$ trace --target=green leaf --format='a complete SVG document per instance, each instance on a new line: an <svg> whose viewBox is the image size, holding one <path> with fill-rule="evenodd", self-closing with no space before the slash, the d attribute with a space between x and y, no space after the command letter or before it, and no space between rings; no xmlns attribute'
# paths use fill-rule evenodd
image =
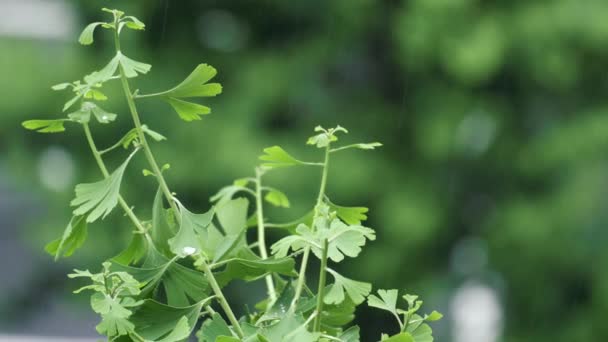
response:
<svg viewBox="0 0 608 342"><path fill-rule="evenodd" d="M145 124L141 126L143 132L149 136L154 140L158 142L161 141L166 140L166 137L159 133L150 129L147 125L145 125ZM164 169L167 164L166 164L162 166Z"/></svg>
<svg viewBox="0 0 608 342"><path fill-rule="evenodd" d="M128 247L117 255L112 260L121 264L127 265L139 263L146 255L148 248L147 242L143 234L134 233Z"/></svg>
<svg viewBox="0 0 608 342"><path fill-rule="evenodd" d="M98 122L104 124L114 121L117 115L113 113L109 113L94 103L89 101L83 103L80 109L67 115L72 120L76 122L83 123L88 123L90 120L90 116L94 115Z"/></svg>
<svg viewBox="0 0 608 342"><path fill-rule="evenodd" d="M245 198L238 198L226 202L225 204L215 206L218 220L227 235L239 235L247 226L247 209L250 202Z"/></svg>
<svg viewBox="0 0 608 342"><path fill-rule="evenodd" d="M118 202L120 186L124 172L128 163L134 154L133 152L122 165L118 168L107 178L98 182L81 184L77 185L75 191L77 196L71 202L72 206L78 207L73 211L74 215L83 215L88 214L86 222L94 222L100 217L105 218L112 210L116 206Z"/></svg>
<svg viewBox="0 0 608 342"><path fill-rule="evenodd" d="M377 147L381 147L382 145L382 143L378 142L374 142L370 143L360 143L353 145L353 147L366 150L372 150L376 148Z"/></svg>
<svg viewBox="0 0 608 342"><path fill-rule="evenodd" d="M323 310L321 314L322 318L322 322L321 326L322 330L333 336L337 336L343 332L343 327L353 321L355 317L354 313L357 306L352 301L348 295L340 304L327 304L323 306ZM298 303L298 306L295 312L300 312L304 313L312 311L316 307L317 297L315 296L307 298L303 296ZM331 286L327 286L324 292L326 293L330 290Z"/></svg>
<svg viewBox="0 0 608 342"><path fill-rule="evenodd" d="M241 191L247 191L248 189L243 186L239 185L230 185L222 188L215 194L210 198L211 203L215 202L219 206L224 204L233 198L235 194Z"/></svg>
<svg viewBox="0 0 608 342"><path fill-rule="evenodd" d="M273 146L266 148L263 150L265 154L259 157L260 160L265 161L261 166L272 168L283 167L287 167L291 166L304 164L304 163L296 159L279 146Z"/></svg>
<svg viewBox="0 0 608 342"><path fill-rule="evenodd" d="M175 224L168 214L166 209L164 208L163 201L164 197L161 188L159 187L156 194L153 205L152 218L152 228L150 232L150 236L158 250L165 255L170 255L171 253L170 247L168 241L175 233Z"/></svg>
<svg viewBox="0 0 608 342"><path fill-rule="evenodd" d="M190 336L192 330L188 322L188 318L184 316L176 324L172 331L167 335L161 339L154 341L157 342L177 342L182 341L186 339Z"/></svg>
<svg viewBox="0 0 608 342"><path fill-rule="evenodd" d="M302 249L308 245L317 258L321 259L323 254L322 247L326 239L328 242L327 256L334 262L339 262L343 260L345 256L354 258L360 253L367 240L375 240L375 233L373 229L357 225L347 225L337 218L334 218L329 225L326 217L318 217L314 223L316 229L314 231L304 224L300 224L296 229L296 235L290 235L278 241L271 246L272 253L279 257L286 256L290 248L295 251Z"/></svg>
<svg viewBox="0 0 608 342"><path fill-rule="evenodd" d="M124 23L126 27L136 30L144 30L145 28L145 24L137 18L133 16L126 16L122 19L122 23Z"/></svg>
<svg viewBox="0 0 608 342"><path fill-rule="evenodd" d="M241 248L236 254L234 258L230 258L224 269L216 274L216 279L221 286L225 286L231 281L235 279L239 279L247 281L252 281L260 278L271 272L288 276L297 276L294 270L295 262L292 258L282 258L276 259L272 258L262 259L257 256L249 249Z"/></svg>
<svg viewBox="0 0 608 342"><path fill-rule="evenodd" d="M289 253L290 249L297 251L303 249L306 245L313 246L315 243L317 248L320 248L320 244L319 246L314 239L308 241L303 237L299 235L290 235L285 237L274 243L271 247L271 251L273 255L278 258L286 257ZM307 227L301 223L296 230L302 233L302 226Z"/></svg>
<svg viewBox="0 0 608 342"><path fill-rule="evenodd" d="M41 133L53 133L65 131L64 122L68 120L65 119L58 119L54 120L27 120L22 123L23 127L30 130L35 130Z"/></svg>
<svg viewBox="0 0 608 342"><path fill-rule="evenodd" d="M117 9L113 9L105 8L106 7L102 8L102 11L105 12L112 14L115 20L118 19L120 19L125 13L122 11Z"/></svg>
<svg viewBox="0 0 608 342"><path fill-rule="evenodd" d="M214 313L211 317L204 322L201 328L197 334L198 340L200 342L216 342L220 336L232 336L232 332L230 328L223 318L218 313Z"/></svg>
<svg viewBox="0 0 608 342"><path fill-rule="evenodd" d="M106 314L102 315L102 321L95 327L99 334L110 336L110 337L117 336L126 335L133 332L134 326L128 319L131 313L131 311L125 309L123 310L114 310Z"/></svg>
<svg viewBox="0 0 608 342"><path fill-rule="evenodd" d="M76 95L76 96L72 98L65 103L63 108L62 109L63 113L64 112L80 99L83 96L79 95Z"/></svg>
<svg viewBox="0 0 608 342"><path fill-rule="evenodd" d="M431 313L431 314L425 316L424 319L424 320L429 322L436 321L437 321L443 318L443 314L440 313L434 310Z"/></svg>
<svg viewBox="0 0 608 342"><path fill-rule="evenodd" d="M70 85L71 86L73 85L71 83L63 82L65 83L61 83L51 86L52 91L53 90L58 91L67 89Z"/></svg>
<svg viewBox="0 0 608 342"><path fill-rule="evenodd" d="M360 225L364 221L368 219L366 213L370 210L365 207L346 207L337 205L333 203L329 202L328 204L330 208L330 210L335 211L338 217L348 224L353 225Z"/></svg>
<svg viewBox="0 0 608 342"><path fill-rule="evenodd" d="M375 240L375 232L370 228L357 225L347 225L336 219L332 222L330 230L328 233L328 257L335 262L339 262L343 260L345 255L346 256L353 258L357 257L361 251L367 240Z"/></svg>
<svg viewBox="0 0 608 342"><path fill-rule="evenodd" d="M434 339L432 335L432 331L431 327L427 324L423 324L423 319L418 315L413 315L409 325L407 326L406 331L408 333L412 336L412 342L433 342Z"/></svg>
<svg viewBox="0 0 608 342"><path fill-rule="evenodd" d="M86 26L85 28L80 35L78 40L80 44L84 45L88 45L92 44L94 40L93 35L94 31L99 25L106 24L102 22L95 22Z"/></svg>
<svg viewBox="0 0 608 342"><path fill-rule="evenodd" d="M405 332L406 333L400 333L396 335L380 340L383 342L417 342L409 333Z"/></svg>
<svg viewBox="0 0 608 342"><path fill-rule="evenodd" d="M286 195L282 192L276 189L270 189L265 196L264 199L268 202L275 206L280 207L289 208L290 204L289 200Z"/></svg>
<svg viewBox="0 0 608 342"><path fill-rule="evenodd" d="M362 303L369 294L371 290L371 284L363 282L356 281L342 276L338 273L328 268L327 271L335 278L335 283L331 285L330 289L323 298L325 303L330 304L338 304L345 300L345 294L346 292L355 305Z"/></svg>
<svg viewBox="0 0 608 342"><path fill-rule="evenodd" d="M368 300L368 306L377 308L391 312L393 315L397 316L397 310L396 308L398 296L398 290L394 289L386 290L380 288L377 292L380 298L374 295L369 295Z"/></svg>
<svg viewBox="0 0 608 342"><path fill-rule="evenodd" d="M311 145L316 145L316 147L321 148L327 147L330 143L339 140L336 136L328 134L329 133L321 133L319 134L311 137L307 140L306 144Z"/></svg>
<svg viewBox="0 0 608 342"><path fill-rule="evenodd" d="M276 342L307 342L316 341L319 337L319 333L312 333L308 331L304 319L299 315L286 315L278 322L269 326L260 329L261 334L269 341Z"/></svg>
<svg viewBox="0 0 608 342"><path fill-rule="evenodd" d="M216 205L213 209L222 228L222 233L215 225L210 224L203 229L199 228L196 233L199 238L200 245L206 256L215 263L233 255L233 251L246 246L245 235L245 231L247 227L247 212L248 202L246 198L230 199L223 203Z"/></svg>
<svg viewBox="0 0 608 342"><path fill-rule="evenodd" d="M118 52L116 56L120 56L119 59L120 64L126 77L131 78L136 77L140 74L146 74L151 69L151 65L142 62L136 61Z"/></svg>
<svg viewBox="0 0 608 342"><path fill-rule="evenodd" d="M246 187L249 183L254 181L253 179L249 178L242 178L234 180L233 185L241 187Z"/></svg>
<svg viewBox="0 0 608 342"><path fill-rule="evenodd" d="M113 78L120 65L126 77L131 78L135 77L139 74L145 74L151 69L151 65L133 60L119 52L118 52L105 67L84 77L86 84L94 84L103 83Z"/></svg>
<svg viewBox="0 0 608 342"><path fill-rule="evenodd" d="M214 213L213 208L203 214L195 214L186 209L186 208L179 203L180 211L181 223L178 231L176 235L168 241L169 246L171 251L176 255L183 258L200 252L201 251L201 247L198 236L197 231L205 232L213 217Z"/></svg>
<svg viewBox="0 0 608 342"><path fill-rule="evenodd" d="M174 342L181 341L189 336L195 326L202 307L207 303L209 299L203 300L191 306L179 307L163 304L147 298L143 303L133 314L130 319L134 325L136 333L147 340L151 341Z"/></svg>
<svg viewBox="0 0 608 342"><path fill-rule="evenodd" d="M133 312L126 307L136 307L142 303L134 300L131 296L135 296L140 293L139 284L132 276L124 272L110 272L110 263L104 261L102 273L92 274L88 271L78 271L77 269L75 274L70 274L69 278L84 277L89 278L94 283L75 291L77 293L83 290L91 290L96 291L91 297L91 308L102 316L102 321L98 324L96 328L99 333L112 337L126 335L132 332L134 327L133 323L128 320Z"/></svg>
<svg viewBox="0 0 608 342"><path fill-rule="evenodd" d="M61 257L68 257L72 255L74 251L81 247L87 236L87 223L84 216L76 216L71 219L63 233L62 237L51 242L45 246L45 250L50 254L54 256L56 261Z"/></svg>
<svg viewBox="0 0 608 342"><path fill-rule="evenodd" d="M359 342L360 340L360 328L357 326L352 326L337 337L343 342Z"/></svg>
<svg viewBox="0 0 608 342"><path fill-rule="evenodd" d="M91 107L91 111L99 123L105 124L114 121L117 115L113 113L110 113L104 110L100 107L96 105L95 105Z"/></svg>
<svg viewBox="0 0 608 342"><path fill-rule="evenodd" d="M167 98L163 98L166 102L170 104L173 108L183 120L188 122L196 120L201 120L201 115L211 114L211 108L195 103L186 101L171 97Z"/></svg>
<svg viewBox="0 0 608 342"><path fill-rule="evenodd" d="M275 302L270 306L258 320L257 323L258 325L264 322L269 321L278 320L284 317L290 306L292 302L295 295L295 289L292 283L287 283L281 292L279 296ZM306 312L310 310L316 306L316 302L309 300L305 300L308 298L304 298L298 301L296 306L295 313L302 313ZM304 307L301 305L311 303L312 305Z"/></svg>
<svg viewBox="0 0 608 342"><path fill-rule="evenodd" d="M93 99L98 101L102 101L107 100L107 96L100 91L95 89L90 89L84 93L84 98L89 99Z"/></svg>
<svg viewBox="0 0 608 342"><path fill-rule="evenodd" d="M206 64L199 64L186 79L176 86L166 91L147 96L161 96L163 100L170 104L173 108L184 121L192 121L201 119L201 115L205 115L211 113L211 108L192 102L182 100L181 98L202 97L209 97L219 95L222 91L222 86L218 83L206 83L217 74L216 69Z"/></svg>
<svg viewBox="0 0 608 342"><path fill-rule="evenodd" d="M194 270L181 265L175 262L176 258L170 259L167 258L154 248L151 244L148 248L148 255L142 267L133 267L120 263L115 259L112 260L112 271L119 271L126 272L132 275L139 283L143 284L142 294L148 295L155 292L161 288L163 289L169 305L176 306L187 306L193 303L196 303L206 298L210 291L209 286L203 273Z"/></svg>
<svg viewBox="0 0 608 342"><path fill-rule="evenodd" d="M107 81L113 77L119 67L120 61L122 54L118 52L110 61L110 62L99 71L95 71L88 75L83 78L87 84L94 84L103 83ZM69 107L67 103L66 102L66 106ZM66 109L64 105L64 110Z"/></svg>
<svg viewBox="0 0 608 342"><path fill-rule="evenodd" d="M242 340L236 337L230 336L219 336L216 340L216 342L238 342L242 341Z"/></svg>
<svg viewBox="0 0 608 342"><path fill-rule="evenodd" d="M349 149L355 148L365 150L372 150L376 148L377 147L383 146L382 143L377 142L373 142L371 143L361 143L343 146L335 148L330 150L330 152L336 152L344 150Z"/></svg>
<svg viewBox="0 0 608 342"><path fill-rule="evenodd" d="M315 132L322 132L318 134L313 136L312 136L307 140L307 144L311 145L315 145L319 148L324 148L330 145L330 143L338 140L338 137L334 134L338 132L349 133L346 129L338 125L336 128L326 129L320 126L315 127Z"/></svg>
<svg viewBox="0 0 608 342"><path fill-rule="evenodd" d="M186 79L172 89L156 94L154 95L177 98L204 97L216 96L222 92L222 86L218 83L213 83L207 84L207 82L213 78L217 74L217 70L211 66L206 64L199 64Z"/></svg>

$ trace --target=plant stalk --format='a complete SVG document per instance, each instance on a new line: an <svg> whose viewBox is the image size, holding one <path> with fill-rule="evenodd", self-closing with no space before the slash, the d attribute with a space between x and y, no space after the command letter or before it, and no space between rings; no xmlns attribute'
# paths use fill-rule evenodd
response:
<svg viewBox="0 0 608 342"><path fill-rule="evenodd" d="M204 272L210 285L216 296L220 305L231 323L237 334L239 338L243 338L244 334L236 317L231 309L216 280L213 274L206 261L202 261L202 267Z"/></svg>
<svg viewBox="0 0 608 342"><path fill-rule="evenodd" d="M255 180L256 190L255 194L256 196L257 220L258 228L257 226L258 240L258 248L262 259L267 259L268 256L265 238L265 231L263 210L261 177L263 171L259 168L255 168L256 176ZM270 303L272 303L276 300L277 296L272 275L269 274L265 276L265 280L269 295L270 299Z"/></svg>
<svg viewBox="0 0 608 342"><path fill-rule="evenodd" d="M94 141L88 123L83 124L86 137L90 148L93 154L98 166L103 174L104 178L108 178L110 175L100 153L97 148ZM146 230L141 222L137 217L121 195L119 195L119 204L136 227L138 232L142 234L146 234Z"/></svg>
<svg viewBox="0 0 608 342"><path fill-rule="evenodd" d="M322 175L319 193L317 199L314 209L313 221L313 225L312 229L314 229L314 220L318 215L318 209L321 204L324 197L327 182L328 174L329 161L330 151L330 144L327 145L325 152L325 156L324 158ZM305 281L305 276L307 265L308 260L310 252L310 247L305 247L300 269L294 297L290 306L290 310L295 311L296 305L301 295L302 289L304 285Z"/></svg>
<svg viewBox="0 0 608 342"><path fill-rule="evenodd" d="M176 215L175 216L179 223L180 218L178 214L179 212L172 195L159 167L152 153L142 128L142 126L129 84L128 79L125 74L122 65L119 65L120 78L122 86L127 102L138 136L138 138L141 144L149 164L152 170L155 175L160 187L170 206ZM120 52L120 42L118 32L119 31L115 30L115 43L116 53Z"/></svg>
<svg viewBox="0 0 608 342"><path fill-rule="evenodd" d="M319 332L321 327L321 313L323 309L324 300L323 299L324 295L324 291L326 283L326 274L328 247L328 239L324 239L323 247L319 277L319 281L317 295L317 304L316 309L317 315L314 322L313 332Z"/></svg>

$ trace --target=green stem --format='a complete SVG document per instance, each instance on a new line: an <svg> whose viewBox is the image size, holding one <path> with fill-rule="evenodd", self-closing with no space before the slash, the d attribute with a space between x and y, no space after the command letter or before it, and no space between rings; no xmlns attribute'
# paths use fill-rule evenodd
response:
<svg viewBox="0 0 608 342"><path fill-rule="evenodd" d="M209 283L217 298L217 299L236 332L239 338L243 338L244 334L236 317L231 309L216 280L213 274L206 261L202 261L202 267L205 274Z"/></svg>
<svg viewBox="0 0 608 342"><path fill-rule="evenodd" d="M316 309L317 315L315 319L314 325L313 332L319 332L321 325L321 320L324 301L323 301L325 285L326 285L326 271L327 263L328 243L328 239L324 239L321 263L319 277L319 281L317 295L317 304Z"/></svg>
<svg viewBox="0 0 608 342"><path fill-rule="evenodd" d="M87 123L83 124L85 133L89 146L102 173L104 178L108 178L110 175L100 153L97 148L94 141L89 127ZM119 195L119 204L136 227L139 233L146 234L146 230L141 222L137 217L121 195Z"/></svg>
<svg viewBox="0 0 608 342"><path fill-rule="evenodd" d="M256 199L257 215L256 213L258 228L257 226L258 240L258 246L261 258L266 260L268 256L265 238L265 231L263 210L261 177L263 172L260 168L255 168L256 176L255 180L256 188L255 195ZM269 273L265 278L267 288L271 304L275 301L277 297L276 291L272 277Z"/></svg>
<svg viewBox="0 0 608 342"><path fill-rule="evenodd" d="M175 201L169 188L155 159L147 142L137 110L129 84L128 80L121 65L119 67L121 81L124 92L140 142L144 150L148 162L154 173L162 191L174 212L178 224L181 224L181 218ZM206 276L210 284L224 311L230 320L241 339L244 335L237 320L206 261L202 261L202 266ZM120 42L118 32L115 28L114 37L116 52L120 53ZM115 21L116 27L118 27L118 23Z"/></svg>
<svg viewBox="0 0 608 342"><path fill-rule="evenodd" d="M310 253L310 247L305 247L303 255L301 262L298 279L296 285L294 297L290 305L290 311L294 313L299 299L301 295L305 282L305 274Z"/></svg>
<svg viewBox="0 0 608 342"><path fill-rule="evenodd" d="M328 175L328 170L330 151L330 145L328 144L325 151L325 157L324 159L322 175L320 188L317 200L315 207L315 216L316 216L319 205L322 203L325 193Z"/></svg>
<svg viewBox="0 0 608 342"><path fill-rule="evenodd" d="M310 254L310 247L305 247L300 269L294 297L290 306L290 310L295 311L296 306L301 294L305 281L305 276L309 254ZM318 214L318 209L322 202L324 197L327 183L329 162L330 150L330 144L326 148L321 181L319 193L317 199L314 210L313 221L313 225L312 229L314 229L314 218L316 218Z"/></svg>
<svg viewBox="0 0 608 342"><path fill-rule="evenodd" d="M163 193L172 209L176 215L175 216L179 223L180 218L177 214L179 212L172 195L159 167L152 153L142 128L142 126L129 84L128 79L125 74L122 65L119 65L119 69L122 86L127 102L138 136L138 138L141 144L149 164L158 182ZM115 44L116 52L120 53L120 42L118 32L119 31L115 30Z"/></svg>

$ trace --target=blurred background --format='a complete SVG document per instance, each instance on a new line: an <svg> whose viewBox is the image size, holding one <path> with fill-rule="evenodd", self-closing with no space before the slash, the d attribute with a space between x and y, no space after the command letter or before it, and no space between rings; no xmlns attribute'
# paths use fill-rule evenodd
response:
<svg viewBox="0 0 608 342"><path fill-rule="evenodd" d="M183 123L168 105L150 99L140 103L145 123L170 139L153 147L160 162L173 165L167 176L172 189L193 209L207 210L209 196L235 178L251 175L262 148L278 144L302 159L319 159L318 150L303 145L315 125L333 126L339 124L351 130L344 142L382 141L385 146L376 151L352 151L338 155L331 164L328 194L337 204L370 206L368 225L376 229L379 238L367 247L360 258L342 263L339 268L355 279L373 282L376 288L400 288L423 296L427 312L436 308L446 316L435 328L437 342L608 341L608 326L603 322L608 306L608 232L602 224L608 219L608 2L604 0L466 0L152 1L0 0L0 280L0 333L93 337L97 317L90 312L87 297L70 295L77 286L65 276L73 268L86 268L125 248L131 228L118 212L90 228L88 242L71 258L55 263L43 251L44 244L60 235L70 217L69 203L75 184L101 178L80 130L70 125L66 133L43 135L23 130L19 123L30 118L59 118L68 94L49 90L52 84L75 80L105 64L113 55L110 37L98 31L95 44L84 48L76 43L80 31L88 22L101 20L100 7L121 8L148 24L144 32L124 31L124 54L153 65L150 74L132 81L144 94L166 89L182 80L201 61L216 66L225 93L206 102L214 112L199 122ZM270 173L267 181L287 192L293 209L268 212L276 221L294 219L312 205L320 176L304 168ZM131 165L122 192L142 218L149 215L156 184L140 174L146 163L141 157ZM132 125L117 85L104 88L112 100L104 107L120 115L114 125L92 127L99 146L109 146ZM396 329L390 316L361 305L357 322L362 325L362 341L377 341L380 332ZM249 301L237 286L229 295L237 301ZM117 166L126 152L116 152L107 162Z"/></svg>

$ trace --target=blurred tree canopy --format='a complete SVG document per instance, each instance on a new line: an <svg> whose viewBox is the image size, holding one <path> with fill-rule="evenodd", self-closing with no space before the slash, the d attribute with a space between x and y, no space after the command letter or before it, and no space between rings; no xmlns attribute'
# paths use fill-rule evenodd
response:
<svg viewBox="0 0 608 342"><path fill-rule="evenodd" d="M164 103L141 102L147 125L170 138L171 143L154 146L159 159L172 165L166 176L174 189L195 207L207 208L209 195L234 178L250 175L263 147L279 144L299 154L314 157L314 150L302 145L316 124L347 126L352 140L381 140L385 145L379 152L344 154L331 166L328 192L342 204L370 206L370 226L378 229L378 239L356 264L345 265L359 272L358 278L419 293L444 309L448 319L438 341L449 340L449 300L453 291L469 278L484 282L498 291L505 310L504 341L596 341L608 339L608 328L601 322L608 307L608 235L605 228L608 184L608 80L605 67L608 55L608 2L601 0L505 1L454 0L212 1L71 1L78 22L69 41L0 37L0 88L5 96L0 103L0 170L5 170L13 193L26 194L31 199L16 230L23 242L35 236L29 248L37 250L60 233L71 212L65 205L76 181L92 181L99 177L80 133L42 137L19 129L24 118L58 116L64 96L49 89L52 84L79 78L111 57L108 37L98 36L93 47L77 47L78 29L99 16L100 7L118 7L141 18L148 25L144 34L129 34L124 49L139 60L151 62L155 68L135 86L145 92L158 91L157 80L180 81L197 63L206 62L216 67L225 92L212 102L213 114L194 124L184 124ZM67 268L87 262L87 249L103 249L110 256L124 246L114 236L128 237L128 228L111 224L121 218L111 217L106 226L93 227L89 241ZM319 179L296 172L271 176L271 181L287 190L295 208L304 207L315 198L311 185ZM150 180L133 171L125 195L145 215L154 192ZM471 237L479 241L486 256L477 267L454 267L455 248ZM76 166L74 175L62 189L46 189L39 175L55 177L63 169L51 158L64 149ZM118 124L94 132L107 146L129 126L125 102L115 101L109 107L119 114ZM363 340L373 340L389 318L364 311ZM53 277L55 290L65 295L73 286L57 276L65 271L52 267L39 278ZM22 298L0 301L0 312L17 312L26 317ZM21 295L41 291L44 284L29 283ZM173 152L174 146L191 151L188 155ZM50 258L39 257L36 262L46 264ZM49 138L54 146L49 158Z"/></svg>

